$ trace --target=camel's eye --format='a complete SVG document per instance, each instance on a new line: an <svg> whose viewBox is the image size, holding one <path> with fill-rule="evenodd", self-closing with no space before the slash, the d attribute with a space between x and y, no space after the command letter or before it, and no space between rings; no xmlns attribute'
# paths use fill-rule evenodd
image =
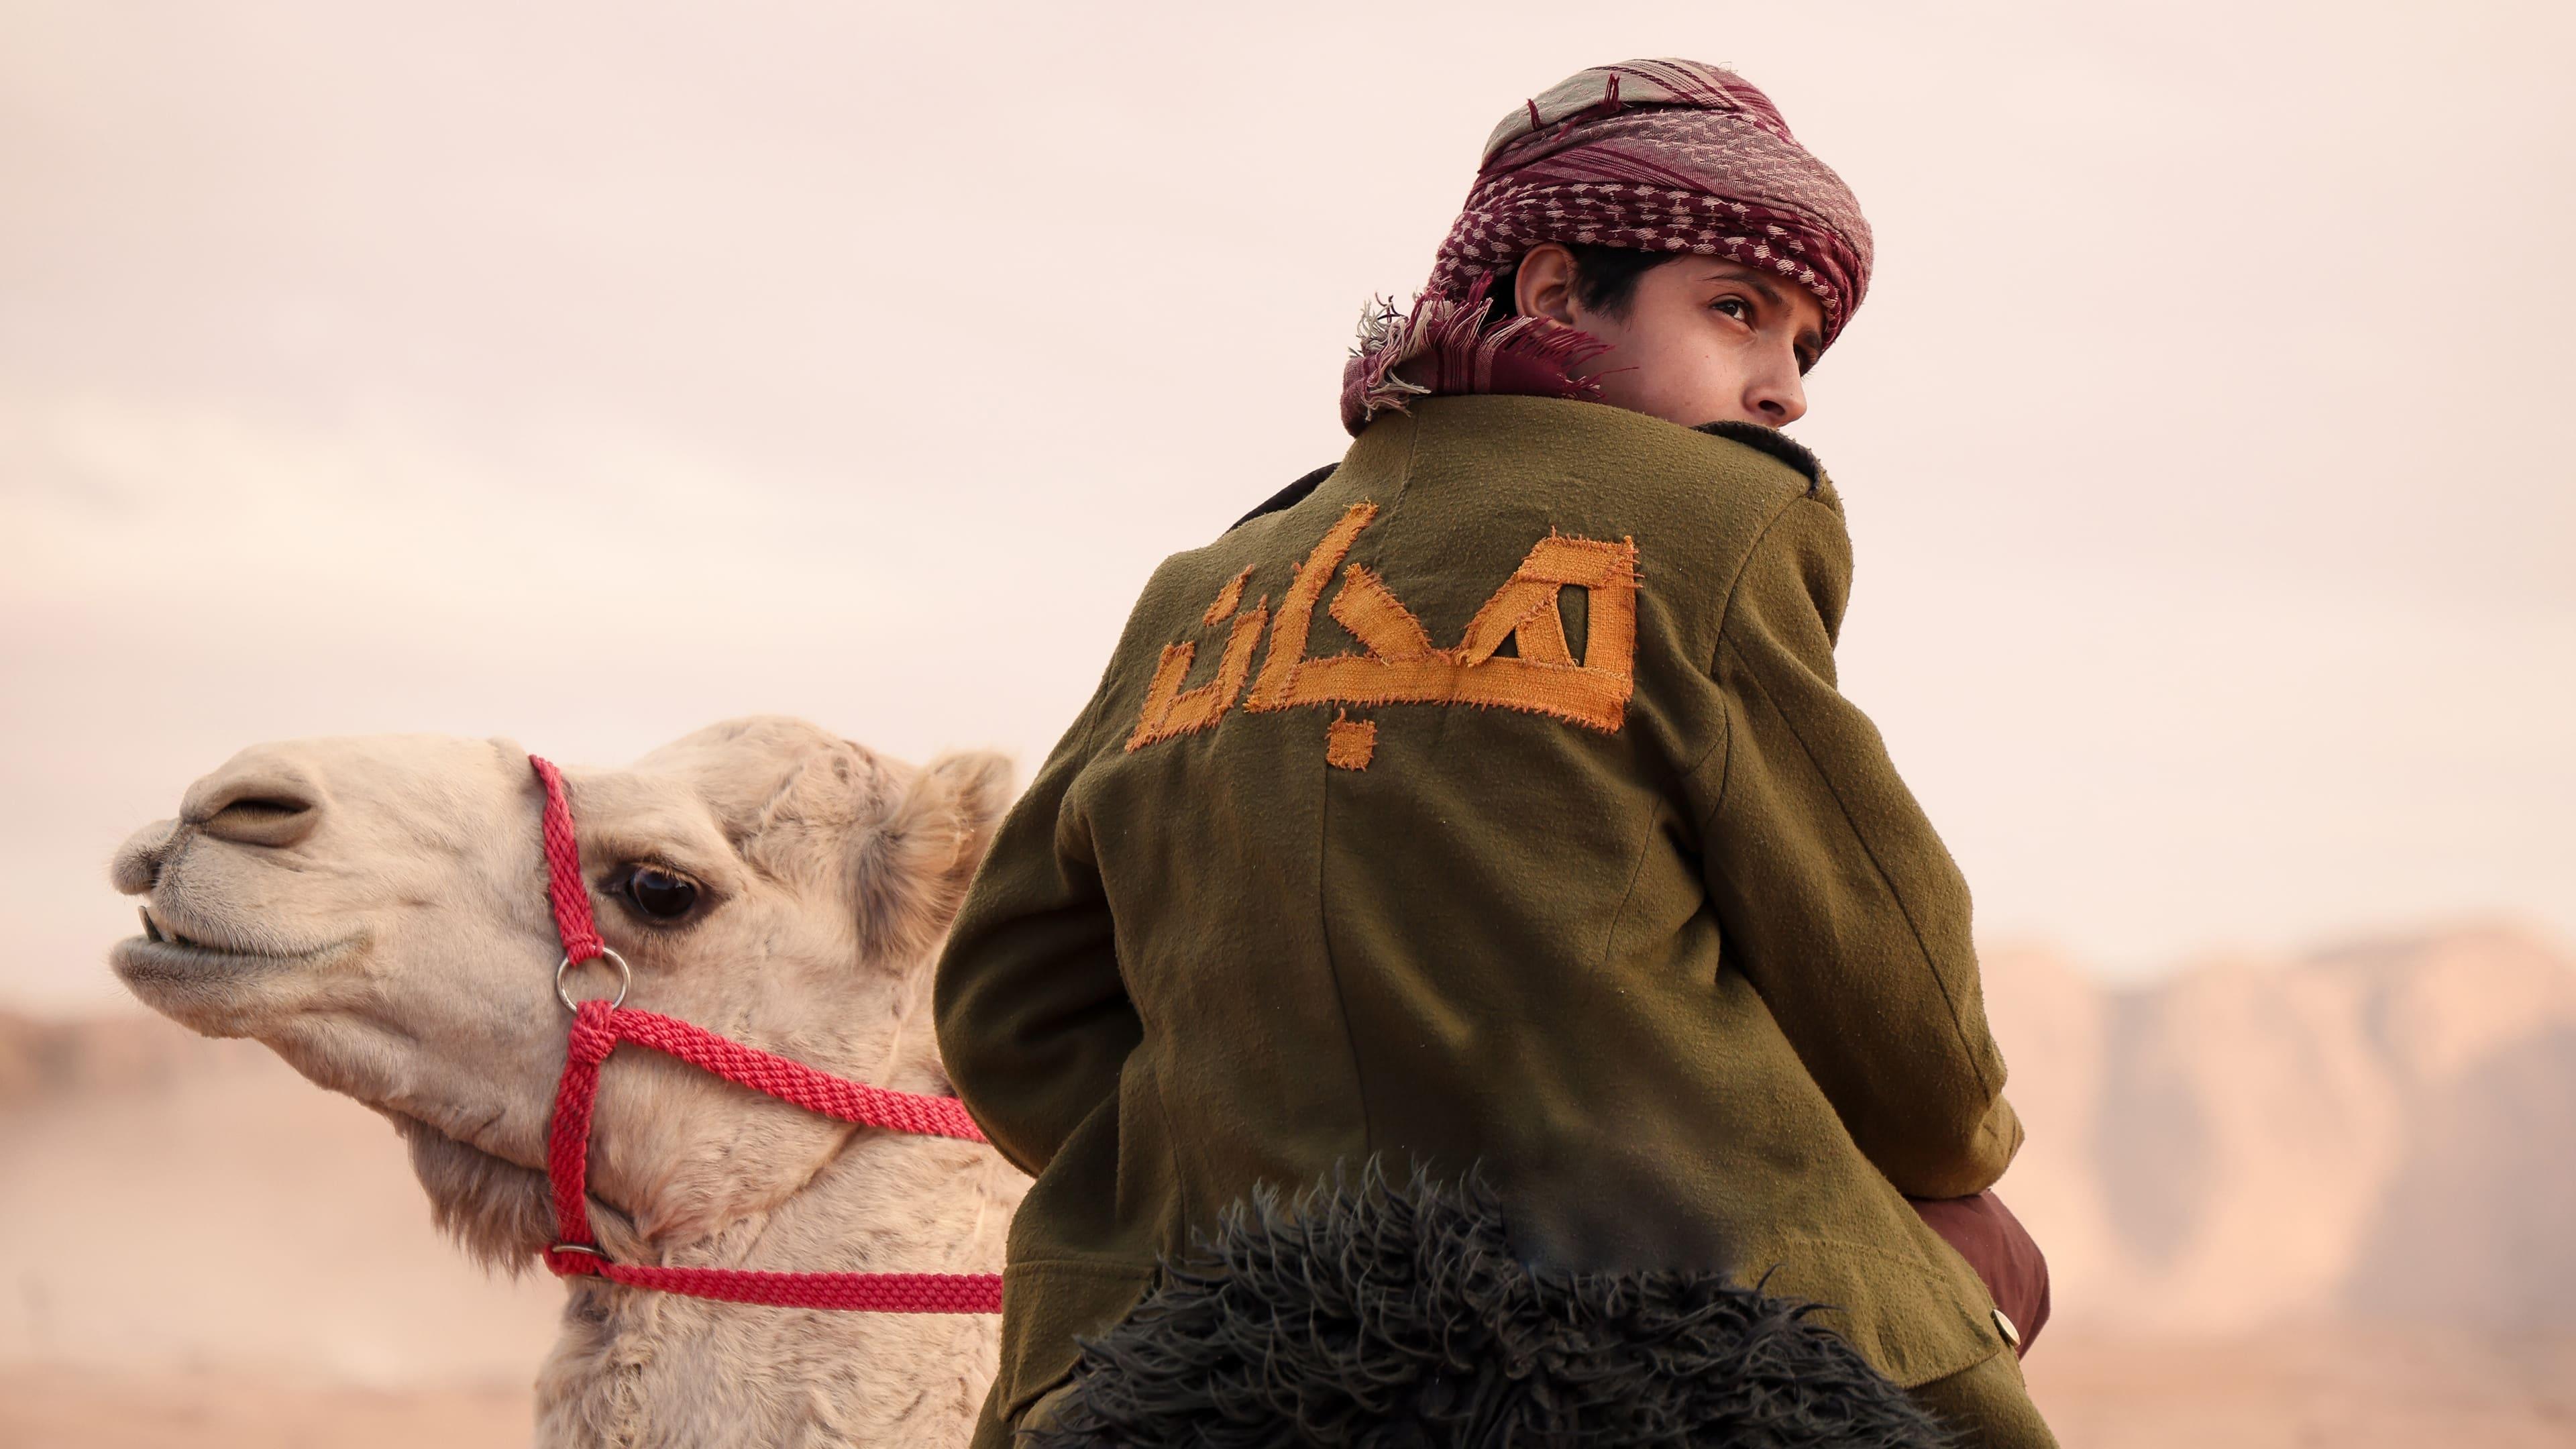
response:
<svg viewBox="0 0 2576 1449"><path fill-rule="evenodd" d="M625 875L617 888L644 917L657 922L674 922L688 915L698 904L700 890L695 882L672 871L653 865L636 865Z"/></svg>

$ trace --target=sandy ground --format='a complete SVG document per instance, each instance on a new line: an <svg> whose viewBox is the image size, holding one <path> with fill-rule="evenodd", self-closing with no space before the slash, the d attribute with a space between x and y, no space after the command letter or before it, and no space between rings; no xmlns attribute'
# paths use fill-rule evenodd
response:
<svg viewBox="0 0 2576 1449"><path fill-rule="evenodd" d="M2025 1366L2032 1390L2067 1449L2418 1449L2568 1449L2576 1444L2576 1334L2474 1336L2454 1331L2404 1331L2377 1327L2313 1326L2258 1338L2193 1341L2046 1336Z"/></svg>
<svg viewBox="0 0 2576 1449"><path fill-rule="evenodd" d="M121 1087L75 1091L0 1111L0 1369L32 1363L151 1375L217 1366L306 1381L390 1389L463 1383L524 1383L554 1337L562 1292L545 1278L496 1279L472 1266L431 1228L428 1207L393 1129L355 1102L313 1089L255 1043L194 1041L169 1028L167 1039L185 1054Z"/></svg>
<svg viewBox="0 0 2576 1449"><path fill-rule="evenodd" d="M2028 1365L2032 1386L2068 1449L2314 1449L2418 1449L2565 1449L2576 1444L2576 1336L2492 1339L2342 1326L2253 1340L2183 1341L2049 1336ZM87 1369L0 1368L0 1443L19 1449L298 1449L302 1446L505 1446L527 1444L531 1410L525 1389L497 1386L377 1390L194 1372L122 1378Z"/></svg>
<svg viewBox="0 0 2576 1449"><path fill-rule="evenodd" d="M525 1445L530 1439L530 1395L518 1387L387 1390L261 1382L207 1372L123 1378L82 1370L17 1367L0 1369L0 1444L16 1449L311 1449L433 1449Z"/></svg>

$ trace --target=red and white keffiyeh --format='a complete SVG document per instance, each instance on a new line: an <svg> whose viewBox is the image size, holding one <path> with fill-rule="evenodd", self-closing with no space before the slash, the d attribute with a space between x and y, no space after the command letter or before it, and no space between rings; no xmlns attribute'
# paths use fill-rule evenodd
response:
<svg viewBox="0 0 2576 1449"><path fill-rule="evenodd" d="M1439 250L1429 282L1408 314L1381 299L1363 317L1359 345L1345 371L1341 414L1351 433L1415 396L1466 391L1596 397L1597 387L1568 373L1604 349L1587 335L1541 317L1487 322L1485 290L1534 246L1550 242L1720 256L1769 270L1814 292L1822 306L1828 346L1865 295L1872 257L1872 237L1854 196L1838 176L1799 144L1767 96L1732 71L1668 58L1589 68L1526 102L1494 128L1464 208Z"/></svg>

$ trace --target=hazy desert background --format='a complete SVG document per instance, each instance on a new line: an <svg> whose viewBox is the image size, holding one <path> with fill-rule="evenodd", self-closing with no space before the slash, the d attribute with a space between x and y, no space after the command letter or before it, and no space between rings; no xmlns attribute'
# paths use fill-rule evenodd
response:
<svg viewBox="0 0 2576 1449"><path fill-rule="evenodd" d="M2361 942L2298 958L2207 960L2149 985L2107 990L2061 955L2022 948L1988 952L1989 992L2031 1138L2001 1189L2050 1251L2057 1311L2026 1367L2069 1446L2566 1445L2576 1436L2576 998L2576 959L2563 944L2509 928ZM0 1284L0 1443L506 1443L525 1438L529 1371L551 1338L556 1289L484 1279L435 1237L392 1131L356 1105L312 1089L255 1045L207 1042L145 1018L44 1023L0 1017Z"/></svg>
<svg viewBox="0 0 2576 1449"><path fill-rule="evenodd" d="M1861 195L1880 244L1871 298L1813 378L1802 424L1848 501L1860 571L1839 661L1976 887L1993 1012L2032 1139L2003 1189L2053 1255L2060 1315L2028 1367L2068 1446L2576 1445L2576 478L2558 422L2575 387L2576 8L2543 0L1739 5L671 5L0 0L0 924L0 1445L520 1443L554 1290L484 1281L434 1239L390 1129L241 1043L206 1043L130 1013L102 958L134 918L102 878L114 844L241 745L278 736L399 730L508 735L563 760L614 761L731 713L795 712L902 755L993 744L1033 763L1087 693L1139 578L1342 447L1333 389L1361 300L1418 284L1496 115L1580 65L1645 53L1736 63Z"/></svg>

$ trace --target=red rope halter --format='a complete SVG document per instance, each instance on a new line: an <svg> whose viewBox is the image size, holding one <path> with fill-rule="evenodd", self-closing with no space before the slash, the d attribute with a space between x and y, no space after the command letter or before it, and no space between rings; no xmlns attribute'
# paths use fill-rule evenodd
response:
<svg viewBox="0 0 2576 1449"><path fill-rule="evenodd" d="M1001 1278L994 1274L896 1273L810 1273L637 1265L612 1262L597 1247L587 1212L587 1159L601 1065L622 1041L649 1047L741 1085L837 1120L899 1132L980 1142L986 1139L957 1100L892 1091L855 1082L731 1040L669 1016L623 1007L623 987L616 1001L585 1000L576 1006L550 1130L547 1167L559 1240L540 1255L558 1276L589 1274L632 1286L733 1302L809 1308L895 1312L988 1313L1001 1310ZM595 927L567 796L557 767L540 757L529 757L546 795L542 827L552 909L565 950L564 968L604 956L624 966L605 946Z"/></svg>

